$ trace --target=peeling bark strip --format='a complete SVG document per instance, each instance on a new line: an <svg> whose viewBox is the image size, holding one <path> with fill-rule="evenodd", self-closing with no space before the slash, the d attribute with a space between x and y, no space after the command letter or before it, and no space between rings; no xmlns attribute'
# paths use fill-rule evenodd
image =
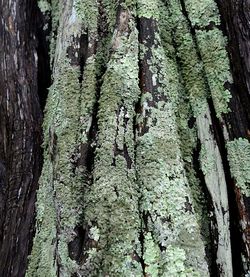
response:
<svg viewBox="0 0 250 277"><path fill-rule="evenodd" d="M28 1L18 1L0 1L0 122L0 233L0 276L24 276L27 265L27 256L31 248L34 225L34 214L35 194L37 187L41 166L41 125L42 115L39 102L38 94L39 90L38 85L38 67L43 66L39 64L37 48L38 48L37 28L40 15L34 2ZM45 93L41 88L40 92ZM45 73L40 71L41 74Z"/></svg>

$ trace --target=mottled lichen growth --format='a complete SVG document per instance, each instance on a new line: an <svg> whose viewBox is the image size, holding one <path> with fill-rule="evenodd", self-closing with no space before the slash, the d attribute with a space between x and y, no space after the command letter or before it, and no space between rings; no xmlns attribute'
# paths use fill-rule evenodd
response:
<svg viewBox="0 0 250 277"><path fill-rule="evenodd" d="M56 249L55 243L51 243L55 240L57 231L56 228L56 214L54 198L54 191L52 185L53 167L51 163L48 158L48 154L43 157L47 160L43 166L43 170L40 183L40 187L39 192L37 195L37 203L36 228L36 235L33 242L33 247L31 255L29 258L29 267L26 275L31 277L35 276L40 277L44 276L52 277L56 276L57 269L55 265L54 256Z"/></svg>
<svg viewBox="0 0 250 277"><path fill-rule="evenodd" d="M87 182L84 172L85 168L78 163L80 152L80 143L86 143L88 138L81 133L87 131L92 112L93 105L95 98L95 90L90 88L94 86L94 71L91 67L91 58L87 59L88 71L92 70L91 81L87 74L82 77L86 82L85 86L81 86L80 81L81 74L80 62L76 63L79 56L79 46L77 40L82 34L83 31L81 23L72 4L67 3L61 16L59 22L55 56L54 55L53 76L53 83L50 88L45 110L45 117L43 126L44 132L44 158L45 162L40 180L40 185L37 198L37 228L30 260L27 276L58 276L56 275L70 276L75 273L78 267L77 263L70 258L68 245L76 236L75 228L81 224L81 219L83 207L83 197L84 187ZM67 55L68 47L74 48L74 56ZM81 96L87 86L89 87L88 92ZM82 97L85 102L81 103Z"/></svg>
<svg viewBox="0 0 250 277"><path fill-rule="evenodd" d="M176 56L179 63L179 69L181 76L181 78L184 82L184 87L187 91L188 94L185 102L189 101L192 108L193 116L196 117L203 113L207 107L207 98L209 97L209 93L204 77L204 67L202 62L199 58L196 47L195 42L192 36L190 28L189 28L187 19L183 14L179 1L171 1L169 8L169 18L168 20L170 27L171 25L173 41L175 45Z"/></svg>
<svg viewBox="0 0 250 277"><path fill-rule="evenodd" d="M74 2L74 6L76 10L78 16L82 21L85 27L87 27L89 31L95 31L97 27L98 8L97 6L98 4L96 0L90 0L84 1L84 5L81 0L75 0Z"/></svg>
<svg viewBox="0 0 250 277"><path fill-rule="evenodd" d="M177 246L183 254L183 269L178 272L187 277L190 271L197 275L208 276L207 264L205 258L204 244L201 239L200 230L193 212L191 194L185 172L179 144L180 142L177 131L175 112L176 108L176 92L176 83L172 80L178 76L174 77L174 65L166 59L157 27L156 19L142 15L140 24L146 29L141 30L142 34L147 34L147 23L152 29L153 37L147 36L141 37L143 47L141 55L142 73L145 81L141 85L143 92L141 100L142 111L138 121L139 126L136 151L137 175L142 194L140 204L140 208L144 221L144 246L143 257L146 264L145 271L151 276L175 276L168 273L178 271L176 264L180 263L178 255L172 256L173 260L169 262L166 248ZM192 251L189 250L192 243Z"/></svg>
<svg viewBox="0 0 250 277"><path fill-rule="evenodd" d="M66 58L58 68L58 73L50 90L49 97L46 108L47 109L46 116L44 123L44 133L46 138L44 142L45 154L44 158L46 162L43 168L43 173L40 179L40 187L38 192L37 213L37 232L35 237L34 244L28 276L55 276L54 272L58 271L56 260L60 259L60 270L63 272L73 273L75 265L73 261L68 257L68 249L67 245L74 236L74 229L78 223L82 208L82 186L83 180L78 171L74 171L74 166L72 158L78 145L79 115L79 111L78 106L80 93L79 76L79 70L71 67ZM42 252L48 251L52 256L37 254ZM36 273L35 268L40 268ZM49 204L45 205L46 201ZM60 221L60 228L58 225Z"/></svg>
<svg viewBox="0 0 250 277"><path fill-rule="evenodd" d="M138 1L137 10L137 15L140 17L150 18L159 19L159 2L154 0L144 1L140 1L140 0Z"/></svg>
<svg viewBox="0 0 250 277"><path fill-rule="evenodd" d="M248 197L250 196L250 144L248 140L246 139L241 138L233 140L227 143L228 159L230 166L231 173L233 177L236 181L236 185L241 189L242 194L243 194Z"/></svg>
<svg viewBox="0 0 250 277"><path fill-rule="evenodd" d="M185 0L185 6L190 21L195 34L202 61L203 62L207 80L215 108L217 117L221 117L222 113L226 113L229 111L228 106L231 96L230 92L225 88L225 84L232 83L232 79L230 71L230 67L228 54L226 50L226 39L218 26L220 23L219 12L215 0L198 1L194 0Z"/></svg>
<svg viewBox="0 0 250 277"><path fill-rule="evenodd" d="M42 13L44 13L51 10L51 4L46 0L39 0L38 2L38 6Z"/></svg>
<svg viewBox="0 0 250 277"><path fill-rule="evenodd" d="M115 276L181 277L208 276L209 272L205 255L208 227L201 222L208 220L203 211L204 203L201 186L192 163L200 163L203 175L215 208L220 206L215 212L219 230L218 249L218 265L225 272L225 258L229 261L226 276L230 276L230 258L228 254L228 210L223 171L218 147L212 133L212 125L207 99L211 96L218 116L227 111L227 105L230 97L223 84L230 81L228 61L225 49L225 40L217 27L219 18L215 1L174 0L168 1L153 0L148 2L131 0L121 1L111 0L63 1L53 0L50 7L42 0L40 9L52 14L51 59L53 63L53 81L47 102L44 126L44 164L37 204L37 230L27 276ZM75 226L80 226L84 233L80 253L81 259L80 264L70 258L68 245L76 238ZM198 154L198 137L201 143L201 152ZM69 47L73 48L74 56L68 54ZM86 149L91 149L91 160L88 154ZM88 49L82 54L79 48ZM85 149L82 155L80 147Z"/></svg>
<svg viewBox="0 0 250 277"><path fill-rule="evenodd" d="M232 276L231 250L230 246L229 217L228 210L227 187L225 179L221 156L212 129L211 113L208 101L211 91L210 89L213 76L207 74L207 67L201 53L200 46L201 42L197 38L197 32L202 32L199 34L207 34L206 28L198 30L195 29L197 25L192 26L186 10L184 1L171 1L169 8L170 18L169 20L173 27L172 31L172 35L177 54L177 60L179 64L179 70L182 77L184 87L187 91L193 113L196 119L194 119L197 127L197 135L201 144L201 150L199 157L200 168L204 176L204 181L211 199L217 223L218 244L217 255L217 263L223 273L229 276ZM217 89L218 95L222 95L218 88L224 86L224 81L219 80ZM212 49L212 53L206 52L207 57L209 56L213 57L218 49ZM189 2L189 10L195 9L195 2ZM219 60L213 62L221 64ZM215 104L214 96L212 96L214 104ZM222 67L222 72L226 67ZM218 105L217 107L217 117L218 115ZM212 65L215 67L218 65Z"/></svg>
<svg viewBox="0 0 250 277"><path fill-rule="evenodd" d="M91 231L90 235L93 239L93 229L97 240L85 251L87 258L83 266L82 275L87 276L107 275L114 276L142 276L141 264L133 258L140 252L139 239L140 223L138 209L138 189L135 183L134 154L134 139L133 128L134 106L138 99L140 91L138 85L138 65L137 61L138 51L137 33L134 20L128 10L121 10L119 14L116 28L112 43L112 52L103 81L100 92L98 115L98 138L95 157L93 175L93 183L86 191L85 195L84 218Z"/></svg>
<svg viewBox="0 0 250 277"><path fill-rule="evenodd" d="M171 90L170 96L176 116L176 120L180 142L181 153L188 181L191 191L190 196L193 208L195 212L201 230L202 238L208 250L209 248L210 239L209 236L209 220L208 216L206 194L205 196L201 181L197 176L197 166L194 167L197 162L197 158L195 155L198 147L197 128L195 120L195 115L198 115L205 107L205 92L196 90L197 93L189 95L189 93L195 85L182 81L184 81L182 77L183 70L189 75L189 81L194 80L202 90L204 89L204 85L200 85L197 80L198 76L196 71L192 72L190 66L189 71L179 63L187 56L189 63L195 61L196 54L192 45L192 40L186 52L184 51L185 46L181 48L185 57L181 57L181 53L177 50L181 43L177 44L178 35L175 35L176 27L175 29L176 23L172 18L173 12L167 9L165 4L162 1L160 5L161 12L159 21L160 33L166 57L167 73ZM181 22L181 18L179 18L178 22L185 27L185 22ZM187 90L186 85L191 87ZM185 31L184 27L180 30ZM196 96L200 93L200 97ZM189 55L184 54L189 52Z"/></svg>

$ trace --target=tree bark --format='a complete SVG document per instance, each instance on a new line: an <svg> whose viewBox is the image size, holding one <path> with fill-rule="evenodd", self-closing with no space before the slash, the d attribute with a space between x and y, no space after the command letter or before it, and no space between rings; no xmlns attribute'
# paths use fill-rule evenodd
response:
<svg viewBox="0 0 250 277"><path fill-rule="evenodd" d="M1 99L1 136L3 143L0 149L1 202L0 211L0 275L7 276L95 276L246 276L250 271L250 212L249 208L250 186L250 158L249 129L250 110L249 47L249 17L247 1L193 0L155 0L149 1L81 0L39 0L38 5L43 15L42 20L37 7L27 1L16 0L7 5L2 2L0 35L2 39L0 83L2 88ZM35 194L42 165L36 204L36 230L30 254L33 226ZM43 124L43 163L41 159L41 109L46 102ZM47 99L45 91L51 76L52 80ZM26 270L28 253L30 253L28 270ZM31 22L36 14L39 21ZM43 29L38 25L43 22Z"/></svg>
<svg viewBox="0 0 250 277"><path fill-rule="evenodd" d="M0 138L1 142L0 151L0 230L0 276L24 276L27 265L27 257L30 250L34 233L34 207L36 191L41 167L41 127L42 115L38 95L38 56L37 52L38 40L36 34L36 22L37 12L36 5L31 1L19 0L21 1L0 1L0 16L1 20L0 25L0 85L1 89L0 98Z"/></svg>

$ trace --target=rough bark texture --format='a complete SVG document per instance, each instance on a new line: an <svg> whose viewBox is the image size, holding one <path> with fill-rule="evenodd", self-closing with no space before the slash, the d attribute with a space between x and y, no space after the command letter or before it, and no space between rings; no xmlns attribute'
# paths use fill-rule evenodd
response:
<svg viewBox="0 0 250 277"><path fill-rule="evenodd" d="M36 34L36 20L38 15L36 7L32 1L19 0L21 1L0 1L0 92L0 142L0 216L0 276L24 276L27 265L27 255L30 250L34 231L34 205L37 186L41 168L41 124L42 116L38 96L38 85L37 81L38 67L38 56L37 52L38 40Z"/></svg>
<svg viewBox="0 0 250 277"><path fill-rule="evenodd" d="M166 276L244 276L249 274L250 244L249 226L250 166L249 121L250 117L249 38L248 1L192 0L124 0L74 0L40 0L38 4L43 14L44 30L24 19L36 11L27 1L16 1L7 5L2 4L2 39L0 83L2 88L1 99L1 136L3 143L0 154L1 199L0 222L2 244L0 248L0 276L23 276L30 244L34 211L35 191L41 166L39 146L41 142L40 128L41 116L40 108L46 102L43 126L43 167L39 182L36 209L36 230L26 276L143 276L147 277ZM40 94L40 105L37 96L49 81L48 51L50 55L52 82L47 99ZM50 51L46 47L45 33L50 44Z"/></svg>

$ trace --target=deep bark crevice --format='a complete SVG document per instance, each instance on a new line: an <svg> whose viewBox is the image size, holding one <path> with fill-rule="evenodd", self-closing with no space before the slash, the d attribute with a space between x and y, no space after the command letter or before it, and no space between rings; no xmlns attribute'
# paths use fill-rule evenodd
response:
<svg viewBox="0 0 250 277"><path fill-rule="evenodd" d="M50 65L50 59L49 50L50 46L49 37L51 33L51 18L49 13L43 14L40 10L38 6L36 6L37 14L37 22L36 33L38 41L37 50L37 54L38 70L37 75L38 75L37 79L38 85L38 93L40 106L42 111L44 111L45 106L48 94L48 89L50 86L52 81L51 77L52 75L52 71ZM44 26L48 26L45 30Z"/></svg>
<svg viewBox="0 0 250 277"><path fill-rule="evenodd" d="M226 116L230 120L232 125L231 127L232 131L231 138L245 137L250 136L246 133L250 128L250 112L249 108L250 104L250 85L249 74L250 70L249 61L249 51L250 47L249 42L250 37L249 20L249 14L250 2L242 0L238 1L229 1L215 0L219 9L221 18L221 25L223 33L228 39L228 52L231 64L230 65L234 81L232 88L230 90L232 94L232 100L230 104L230 107L234 114Z"/></svg>

